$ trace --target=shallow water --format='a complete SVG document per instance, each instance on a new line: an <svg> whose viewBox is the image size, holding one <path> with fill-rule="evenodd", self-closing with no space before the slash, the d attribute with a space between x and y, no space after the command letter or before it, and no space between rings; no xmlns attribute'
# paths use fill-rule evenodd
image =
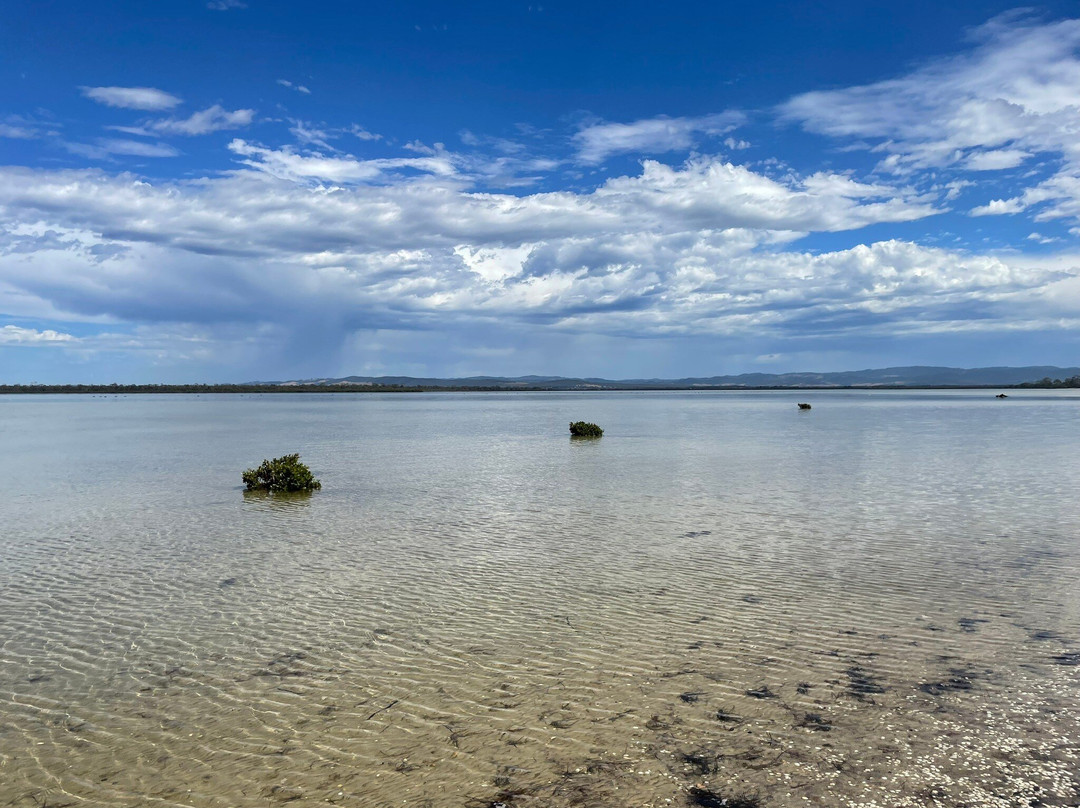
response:
<svg viewBox="0 0 1080 808"><path fill-rule="evenodd" d="M1080 399L1067 393L906 393L879 392L0 397L0 445L6 472L0 522L0 806L503 806L656 806L760 804L766 806L1067 806L1080 801ZM300 499L244 495L240 470L296 450L323 481L323 491ZM571 441L565 425L582 418L606 427L600 441Z"/></svg>

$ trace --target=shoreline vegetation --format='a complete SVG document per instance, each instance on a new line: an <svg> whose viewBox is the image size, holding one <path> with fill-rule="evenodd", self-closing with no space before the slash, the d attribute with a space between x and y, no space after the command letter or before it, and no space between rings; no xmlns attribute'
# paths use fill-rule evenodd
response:
<svg viewBox="0 0 1080 808"><path fill-rule="evenodd" d="M473 392L597 392L630 391L763 391L909 390L1080 389L1080 375L1064 379L1044 379L1014 384L940 385L894 385L872 384L848 385L675 385L591 384L571 387L546 385L451 385L353 384L45 384L0 384L0 394L88 394L92 395L141 394L205 394L382 393Z"/></svg>

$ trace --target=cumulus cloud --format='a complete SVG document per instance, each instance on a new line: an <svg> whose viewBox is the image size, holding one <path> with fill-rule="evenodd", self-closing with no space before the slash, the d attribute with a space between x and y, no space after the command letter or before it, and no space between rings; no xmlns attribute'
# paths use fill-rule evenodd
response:
<svg viewBox="0 0 1080 808"><path fill-rule="evenodd" d="M622 153L647 154L657 154L690 149L694 144L696 135L718 136L729 133L744 121L745 116L737 112L727 112L698 117L658 118L643 119L630 123L595 123L580 130L574 137L578 161L589 164L601 163L609 156Z"/></svg>
<svg viewBox="0 0 1080 808"><path fill-rule="evenodd" d="M1025 204L1019 199L1007 200L999 199L995 199L984 205L973 208L969 213L973 216L1000 215L1017 213L1025 209Z"/></svg>
<svg viewBox="0 0 1080 808"><path fill-rule="evenodd" d="M143 87L89 87L85 86L80 88L84 96L97 102L111 107L152 111L158 111L172 109L181 103L181 99L171 94L155 88Z"/></svg>
<svg viewBox="0 0 1080 808"><path fill-rule="evenodd" d="M24 328L9 324L0 327L0 345L8 346L13 345L34 346L64 344L77 341L73 335L53 330L37 330L30 328Z"/></svg>
<svg viewBox="0 0 1080 808"><path fill-rule="evenodd" d="M149 125L151 129L162 134L172 134L192 136L208 134L217 131L241 128L250 125L254 116L254 110L250 109L227 110L216 104L206 109L195 112L191 116L181 119L170 118L153 122Z"/></svg>
<svg viewBox="0 0 1080 808"><path fill-rule="evenodd" d="M894 239L821 254L788 249L801 232L847 229L930 214L934 208L901 190L824 172L781 181L717 160L694 160L676 168L646 161L640 174L612 179L591 192L551 192L519 196L469 191L457 176L427 172L384 185L367 181L389 169L350 158L309 157L234 141L234 151L256 166L218 179L155 185L128 174L0 168L0 276L24 297L75 316L224 328L271 324L332 342L357 329L421 329L490 322L525 328L543 323L568 333L622 335L839 334L869 329L921 332L995 322L1029 308L1037 291L1078 273L1078 269L930 248Z"/></svg>

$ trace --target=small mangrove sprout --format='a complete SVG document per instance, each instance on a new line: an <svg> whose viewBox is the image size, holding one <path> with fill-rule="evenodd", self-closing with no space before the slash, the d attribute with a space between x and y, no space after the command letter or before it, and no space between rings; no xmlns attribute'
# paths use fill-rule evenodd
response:
<svg viewBox="0 0 1080 808"><path fill-rule="evenodd" d="M582 421L570 422L569 429L572 437L587 437L594 438L603 436L603 429L595 424Z"/></svg>
<svg viewBox="0 0 1080 808"><path fill-rule="evenodd" d="M256 469L248 469L241 474L248 491L265 491L273 493L298 492L309 492L321 488L321 483L313 475L309 468L299 461L299 454L292 454L265 461Z"/></svg>
<svg viewBox="0 0 1080 808"><path fill-rule="evenodd" d="M801 410L809 410L812 408L810 403L798 403L798 408Z"/></svg>

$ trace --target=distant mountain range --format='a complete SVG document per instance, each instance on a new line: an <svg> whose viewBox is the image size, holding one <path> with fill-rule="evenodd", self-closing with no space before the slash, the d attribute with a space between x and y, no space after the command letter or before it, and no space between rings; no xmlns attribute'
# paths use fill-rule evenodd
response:
<svg viewBox="0 0 1080 808"><path fill-rule="evenodd" d="M825 373L748 374L674 379L635 379L613 380L598 378L574 378L535 375L515 377L480 376L461 378L426 378L399 376L323 378L274 382L253 382L249 384L291 386L401 385L405 387L570 390L670 389L724 388L729 389L782 388L985 387L1009 386L1033 382L1046 378L1064 379L1080 375L1080 367L1063 368L1052 366L961 368L926 366L912 366Z"/></svg>

